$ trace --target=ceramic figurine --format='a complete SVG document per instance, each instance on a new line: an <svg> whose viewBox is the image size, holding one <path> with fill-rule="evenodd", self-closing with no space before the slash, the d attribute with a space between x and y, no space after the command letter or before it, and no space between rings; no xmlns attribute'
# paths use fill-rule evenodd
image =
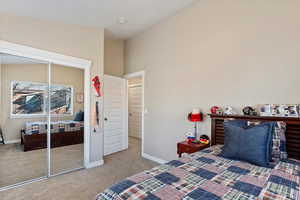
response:
<svg viewBox="0 0 300 200"><path fill-rule="evenodd" d="M223 112L222 108L221 108L217 106L213 106L212 108L211 106L210 112L211 110L211 114L213 114L222 115L223 113Z"/></svg>
<svg viewBox="0 0 300 200"><path fill-rule="evenodd" d="M257 111L255 109L250 106L245 106L247 107L244 107L242 111L244 115L253 116L257 116Z"/></svg>
<svg viewBox="0 0 300 200"><path fill-rule="evenodd" d="M237 113L235 112L234 112L233 108L229 106L226 106L224 110L224 114L227 115L233 115Z"/></svg>

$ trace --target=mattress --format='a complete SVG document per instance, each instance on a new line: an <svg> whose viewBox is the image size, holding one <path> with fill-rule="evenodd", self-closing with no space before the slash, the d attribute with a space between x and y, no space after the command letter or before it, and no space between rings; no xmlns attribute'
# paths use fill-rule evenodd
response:
<svg viewBox="0 0 300 200"><path fill-rule="evenodd" d="M173 200L181 199L188 200L213 200L222 199L226 200L237 199L260 199L273 200L277 199L284 200L299 200L300 168L300 162L295 160L280 161L273 169L256 166L245 162L227 159L219 156L221 146L217 145L184 157L178 160L174 160L146 171L140 173L125 179L116 184L97 195L97 200L149 199L154 200L164 199Z"/></svg>
<svg viewBox="0 0 300 200"><path fill-rule="evenodd" d="M83 130L84 126L84 122L75 121L69 120L65 121L53 121L49 124L51 124L51 133L61 133L78 131ZM47 131L47 122L45 121L39 121L35 122L29 122L25 123L25 134L29 135L36 134L45 134Z"/></svg>

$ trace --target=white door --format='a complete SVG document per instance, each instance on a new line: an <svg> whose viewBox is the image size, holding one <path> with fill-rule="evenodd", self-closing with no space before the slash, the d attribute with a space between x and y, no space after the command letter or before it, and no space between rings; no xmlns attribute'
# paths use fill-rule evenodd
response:
<svg viewBox="0 0 300 200"><path fill-rule="evenodd" d="M128 129L129 133L129 137L130 136L138 138L141 138L142 126L142 86L140 85L132 85L134 86L129 86L128 91L128 110L129 116L128 115L129 124Z"/></svg>
<svg viewBox="0 0 300 200"><path fill-rule="evenodd" d="M128 148L128 132L127 103L127 80L122 78L112 76L104 75L104 155L108 155Z"/></svg>

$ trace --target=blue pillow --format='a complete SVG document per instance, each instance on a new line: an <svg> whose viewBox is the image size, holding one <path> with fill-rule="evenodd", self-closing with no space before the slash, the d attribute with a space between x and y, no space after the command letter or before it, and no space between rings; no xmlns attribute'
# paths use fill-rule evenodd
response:
<svg viewBox="0 0 300 200"><path fill-rule="evenodd" d="M236 119L234 120L227 120L223 123L229 123L229 124L244 128L248 128L248 121L246 120Z"/></svg>
<svg viewBox="0 0 300 200"><path fill-rule="evenodd" d="M251 127L246 127L238 125L235 121L224 122L224 146L222 151L220 155L226 158L235 159L244 161L264 167L270 167L269 163L270 157L270 149L272 137L273 123L263 123L263 124Z"/></svg>
<svg viewBox="0 0 300 200"><path fill-rule="evenodd" d="M273 139L275 132L276 122L263 122L260 124L265 124L269 125L270 136L270 140L269 153L270 157L269 155L269 162L270 166L274 167L274 164L271 164L272 160L273 143Z"/></svg>
<svg viewBox="0 0 300 200"><path fill-rule="evenodd" d="M77 112L75 116L74 121L84 121L84 112L80 111L78 112Z"/></svg>

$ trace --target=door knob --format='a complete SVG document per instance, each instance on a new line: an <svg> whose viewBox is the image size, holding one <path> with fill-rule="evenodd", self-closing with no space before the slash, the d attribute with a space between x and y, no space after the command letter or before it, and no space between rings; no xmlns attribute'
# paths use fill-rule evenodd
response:
<svg viewBox="0 0 300 200"><path fill-rule="evenodd" d="M107 121L109 120L105 117L104 120Z"/></svg>

